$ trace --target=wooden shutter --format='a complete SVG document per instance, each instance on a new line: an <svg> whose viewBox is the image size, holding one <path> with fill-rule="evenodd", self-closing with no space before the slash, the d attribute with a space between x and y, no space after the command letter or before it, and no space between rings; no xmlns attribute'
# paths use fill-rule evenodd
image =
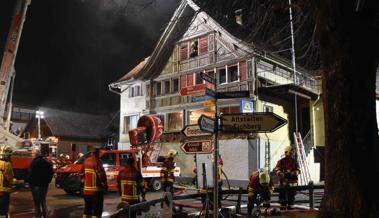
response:
<svg viewBox="0 0 379 218"><path fill-rule="evenodd" d="M245 81L247 77L246 71L247 73L246 66L247 68L246 63L244 60L243 62L238 63L241 65L239 65L240 75L240 79L241 81Z"/></svg>
<svg viewBox="0 0 379 218"><path fill-rule="evenodd" d="M186 43L182 43L180 46L180 61L188 59L188 42L184 42Z"/></svg>
<svg viewBox="0 0 379 218"><path fill-rule="evenodd" d="M199 52L200 50L200 55L202 55L208 53L208 36L203 36L205 37L201 37L199 41L200 41Z"/></svg>

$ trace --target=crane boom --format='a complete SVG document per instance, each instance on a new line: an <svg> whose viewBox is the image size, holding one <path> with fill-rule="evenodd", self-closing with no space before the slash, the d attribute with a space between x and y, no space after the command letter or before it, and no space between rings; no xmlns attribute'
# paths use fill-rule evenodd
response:
<svg viewBox="0 0 379 218"><path fill-rule="evenodd" d="M14 12L7 38L0 68L0 143L6 143L14 147L15 147L18 142L22 142L22 139L14 135L9 132L9 123L7 126L5 123L4 118L6 118L5 111L10 85L15 75L14 65L17 53L19 43L23 26L25 19L27 9L31 2L31 0L16 0ZM10 107L9 112L12 111Z"/></svg>
<svg viewBox="0 0 379 218"><path fill-rule="evenodd" d="M0 71L0 124L4 129L4 124L5 110L11 79L14 73L14 65L16 57L18 47L23 25L25 18L27 9L31 2L31 0L16 0L15 9L7 39L2 60Z"/></svg>

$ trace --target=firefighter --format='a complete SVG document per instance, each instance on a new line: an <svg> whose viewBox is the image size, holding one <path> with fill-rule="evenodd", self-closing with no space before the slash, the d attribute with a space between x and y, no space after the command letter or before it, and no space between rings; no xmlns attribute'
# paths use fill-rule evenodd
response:
<svg viewBox="0 0 379 218"><path fill-rule="evenodd" d="M251 173L249 180L248 191L248 216L251 216L254 207L254 203L258 208L263 202L263 207L268 208L270 207L271 201L271 195L274 189L274 184L272 179L268 172L262 169Z"/></svg>
<svg viewBox="0 0 379 218"><path fill-rule="evenodd" d="M10 198L10 193L12 189L13 181L13 176L14 178L12 166L10 160L12 150L11 149L8 145L2 145L0 148L0 218L4 218L8 217L9 206Z"/></svg>
<svg viewBox="0 0 379 218"><path fill-rule="evenodd" d="M284 152L286 156L278 161L274 170L276 174L280 179L280 187L282 188L279 194L279 201L281 205L281 210L289 209L288 210L294 209L294 203L296 192L289 187L298 186L298 177L300 170L298 163L293 156L293 150L292 146L286 146Z"/></svg>
<svg viewBox="0 0 379 218"><path fill-rule="evenodd" d="M142 200L145 201L145 194L144 183L141 172L134 166L135 160L132 158L134 157L130 157L126 160L127 164L124 169L123 169L119 172L117 180L118 188L119 193L121 198L121 201L126 202L130 205L132 205L140 202L139 194L140 195L141 193ZM132 212L131 217L129 218L135 218L136 216L136 212Z"/></svg>
<svg viewBox="0 0 379 218"><path fill-rule="evenodd" d="M175 168L175 164L174 159L177 154L177 151L172 149L171 148L167 154L168 157L165 160L162 166L160 174L161 184L162 182L163 189L165 192L169 192L173 195L174 190L173 186L175 179L174 172Z"/></svg>
<svg viewBox="0 0 379 218"><path fill-rule="evenodd" d="M99 158L100 148L94 148L91 152L91 156L85 160L81 171L81 175L83 176L84 184L83 192L85 205L84 210L83 218L88 218L101 217L103 210L104 192L106 192L108 188L106 176L102 163L102 162Z"/></svg>

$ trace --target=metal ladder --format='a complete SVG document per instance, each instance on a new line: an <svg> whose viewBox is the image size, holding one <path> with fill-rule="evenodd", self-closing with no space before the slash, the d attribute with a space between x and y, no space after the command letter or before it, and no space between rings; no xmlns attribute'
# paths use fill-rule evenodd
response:
<svg viewBox="0 0 379 218"><path fill-rule="evenodd" d="M301 185L306 185L311 181L311 177L305 153L303 141L300 133L298 132L299 133L294 132L294 137L296 146L297 156L298 161L300 166L300 177Z"/></svg>

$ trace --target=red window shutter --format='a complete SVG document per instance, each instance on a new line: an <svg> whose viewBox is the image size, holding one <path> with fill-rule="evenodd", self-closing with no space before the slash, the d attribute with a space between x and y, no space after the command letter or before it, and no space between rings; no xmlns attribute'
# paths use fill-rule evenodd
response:
<svg viewBox="0 0 379 218"><path fill-rule="evenodd" d="M186 43L182 43L180 46L180 59L181 61L184 60L188 59L188 42L184 42Z"/></svg>
<svg viewBox="0 0 379 218"><path fill-rule="evenodd" d="M247 70L246 68L247 66L245 61L241 62L240 63L239 69L240 71L240 77L241 81L245 81L247 77L247 73L246 75Z"/></svg>
<svg viewBox="0 0 379 218"><path fill-rule="evenodd" d="M208 35L205 36L200 38L200 55L202 55L208 53Z"/></svg>
<svg viewBox="0 0 379 218"><path fill-rule="evenodd" d="M185 88L187 86L186 81L186 75L181 75L180 78L180 89L183 88Z"/></svg>
<svg viewBox="0 0 379 218"><path fill-rule="evenodd" d="M193 74L187 74L187 86L193 86L194 82L193 78Z"/></svg>

